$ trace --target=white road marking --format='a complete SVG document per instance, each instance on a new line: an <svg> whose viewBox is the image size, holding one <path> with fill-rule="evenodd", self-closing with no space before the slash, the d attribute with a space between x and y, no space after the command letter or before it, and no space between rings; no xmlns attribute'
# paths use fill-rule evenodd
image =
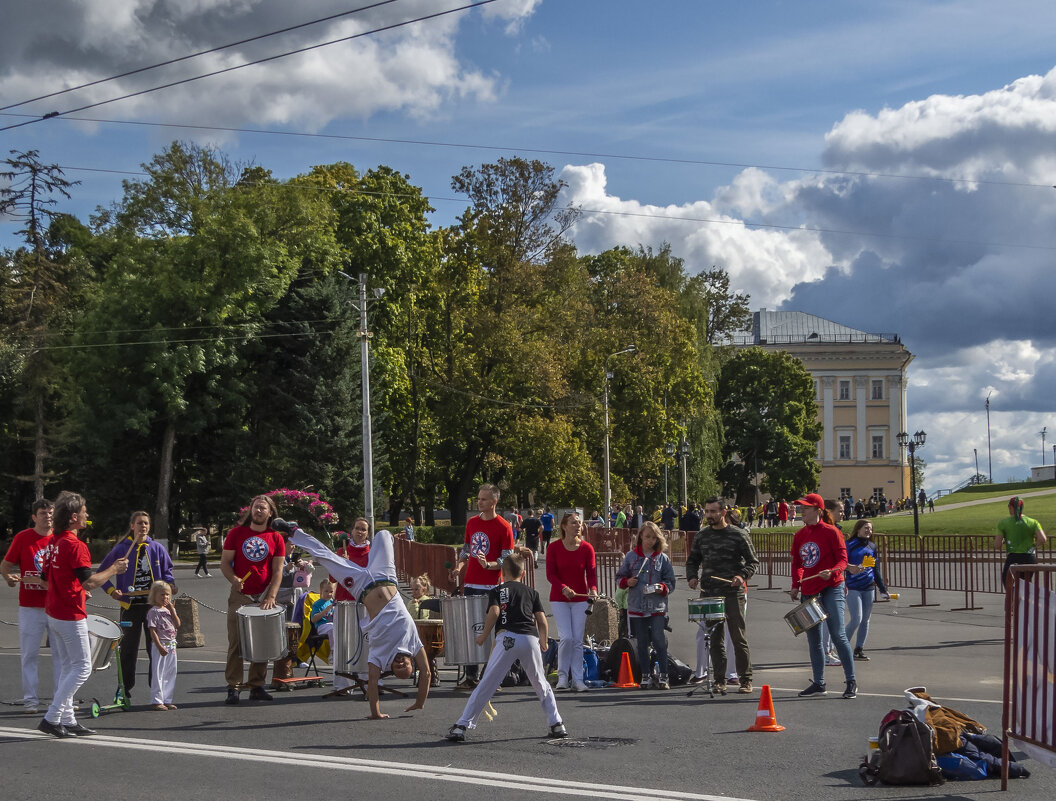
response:
<svg viewBox="0 0 1056 801"><path fill-rule="evenodd" d="M298 758L313 768L386 775L473 785L490 789L501 788L544 793L556 797L573 796L642 801L667 801L672 798L687 801L755 801L727 796L690 793L649 788L599 784L543 777L536 777L450 767L432 766L335 756L323 754L298 753ZM133 738L120 738L100 734L89 738L70 738L61 746L114 748L226 760L266 763L277 767L289 758L288 752ZM0 738L15 739L38 738L52 741L52 737L30 729L0 727Z"/></svg>

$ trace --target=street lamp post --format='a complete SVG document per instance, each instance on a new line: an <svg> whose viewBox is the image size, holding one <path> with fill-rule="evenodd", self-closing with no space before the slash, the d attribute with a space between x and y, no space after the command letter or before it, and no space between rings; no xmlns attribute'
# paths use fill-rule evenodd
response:
<svg viewBox="0 0 1056 801"><path fill-rule="evenodd" d="M919 513L915 479L915 451L924 446L926 439L926 433L922 430L914 433L911 438L908 433L902 432L897 435L898 444L902 447L907 449L910 457L911 477L911 503L913 508L914 522L914 533L919 539Z"/></svg>
<svg viewBox="0 0 1056 801"><path fill-rule="evenodd" d="M676 448L674 444L668 443L665 447L665 451L667 458L664 464L664 486L665 490L664 495L665 504L670 502L668 478L668 470L670 461L674 457Z"/></svg>
<svg viewBox="0 0 1056 801"><path fill-rule="evenodd" d="M1045 443L1047 431L1047 426L1044 426L1040 433L1042 442L1042 466L1046 465L1045 464L1046 453L1045 448Z"/></svg>
<svg viewBox="0 0 1056 801"><path fill-rule="evenodd" d="M687 465L687 459L690 453L689 445L687 440L684 437L679 444L679 453L681 464L681 505L688 509Z"/></svg>
<svg viewBox="0 0 1056 801"><path fill-rule="evenodd" d="M992 463L991 441L990 418L990 396L991 392L986 399L987 436L988 442L988 477L989 483L993 484Z"/></svg>
<svg viewBox="0 0 1056 801"><path fill-rule="evenodd" d="M364 516L373 532L374 522L372 437L372 424L370 399L369 352L369 339L373 336L367 325L367 284L368 276L365 272L359 274L358 280L343 271L337 271L341 276L358 285L358 295L360 322L357 334L361 344L362 431L364 498ZM380 299L384 293L384 289L376 287L373 291L375 299Z"/></svg>
<svg viewBox="0 0 1056 801"><path fill-rule="evenodd" d="M978 483L979 472L978 459L978 453L976 448L973 448L973 452L975 457L975 474L972 481L973 485Z"/></svg>
<svg viewBox="0 0 1056 801"><path fill-rule="evenodd" d="M609 369L609 361L616 356L636 352L636 346L632 344L607 356L605 360L603 400L604 414L604 514L607 520L611 509L610 462L610 451L609 440L610 436L609 413L609 404L608 385L612 375Z"/></svg>

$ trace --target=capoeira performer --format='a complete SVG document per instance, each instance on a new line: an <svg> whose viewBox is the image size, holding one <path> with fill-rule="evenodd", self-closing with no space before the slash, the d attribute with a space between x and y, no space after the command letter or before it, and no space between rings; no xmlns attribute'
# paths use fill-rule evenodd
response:
<svg viewBox="0 0 1056 801"><path fill-rule="evenodd" d="M483 645L492 629L496 628L496 641L482 677L472 693L460 718L448 731L447 739L458 742L464 741L466 730L475 728L479 717L515 660L519 660L540 701L549 723L549 738L562 738L568 736L558 710L554 693L545 677L541 654L546 647L548 630L546 617L537 591L522 583L524 561L520 555L509 555L501 563L503 582L489 592L489 606L482 633L476 637L477 645Z"/></svg>
<svg viewBox="0 0 1056 801"><path fill-rule="evenodd" d="M274 529L287 534L290 543L308 552L322 563L333 577L348 590L363 608L358 616L368 645L368 676L367 697L370 707L369 719L383 719L389 716L380 712L378 684L383 671L390 670L396 678L406 679L412 675L415 665L419 671L416 702L404 711L424 709L431 678L428 659L413 620L399 596L394 558L393 537L388 530L379 531L374 537L366 567L362 567L336 554L292 523L277 519L273 523Z"/></svg>

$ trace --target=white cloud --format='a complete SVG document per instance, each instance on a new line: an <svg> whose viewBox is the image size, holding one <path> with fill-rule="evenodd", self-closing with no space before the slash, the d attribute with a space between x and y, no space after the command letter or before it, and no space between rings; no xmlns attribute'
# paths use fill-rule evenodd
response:
<svg viewBox="0 0 1056 801"><path fill-rule="evenodd" d="M497 96L497 78L462 64L456 52L456 36L467 15L451 15L315 50L105 106L107 116L142 117L192 123L237 125L297 122L301 130L316 131L335 118L365 119L381 112L399 112L419 117L442 114L448 101L458 98L491 103ZM14 4L0 33L0 95L11 99L31 97L157 62L347 10L347 4L331 1L299 6L268 0L197 0L193 3L171 0L42 0L34 4ZM353 15L26 106L20 110L42 113L73 108L164 83L229 67L282 52L353 35L437 11L436 5L426 0L407 0L359 15ZM508 23L510 33L534 10L538 0L519 0L485 15Z"/></svg>

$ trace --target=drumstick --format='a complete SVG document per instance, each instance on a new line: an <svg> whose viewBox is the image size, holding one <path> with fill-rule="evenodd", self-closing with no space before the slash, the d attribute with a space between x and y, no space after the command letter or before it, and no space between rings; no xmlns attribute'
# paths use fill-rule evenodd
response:
<svg viewBox="0 0 1056 801"><path fill-rule="evenodd" d="M734 582L731 580L716 576L709 576L708 579L720 581L726 583L731 584Z"/></svg>
<svg viewBox="0 0 1056 801"><path fill-rule="evenodd" d="M138 543L135 537L133 537L132 542L123 558L127 560L131 553Z"/></svg>
<svg viewBox="0 0 1056 801"><path fill-rule="evenodd" d="M247 571L247 572L239 581L241 586L248 579L252 572L253 571Z"/></svg>

